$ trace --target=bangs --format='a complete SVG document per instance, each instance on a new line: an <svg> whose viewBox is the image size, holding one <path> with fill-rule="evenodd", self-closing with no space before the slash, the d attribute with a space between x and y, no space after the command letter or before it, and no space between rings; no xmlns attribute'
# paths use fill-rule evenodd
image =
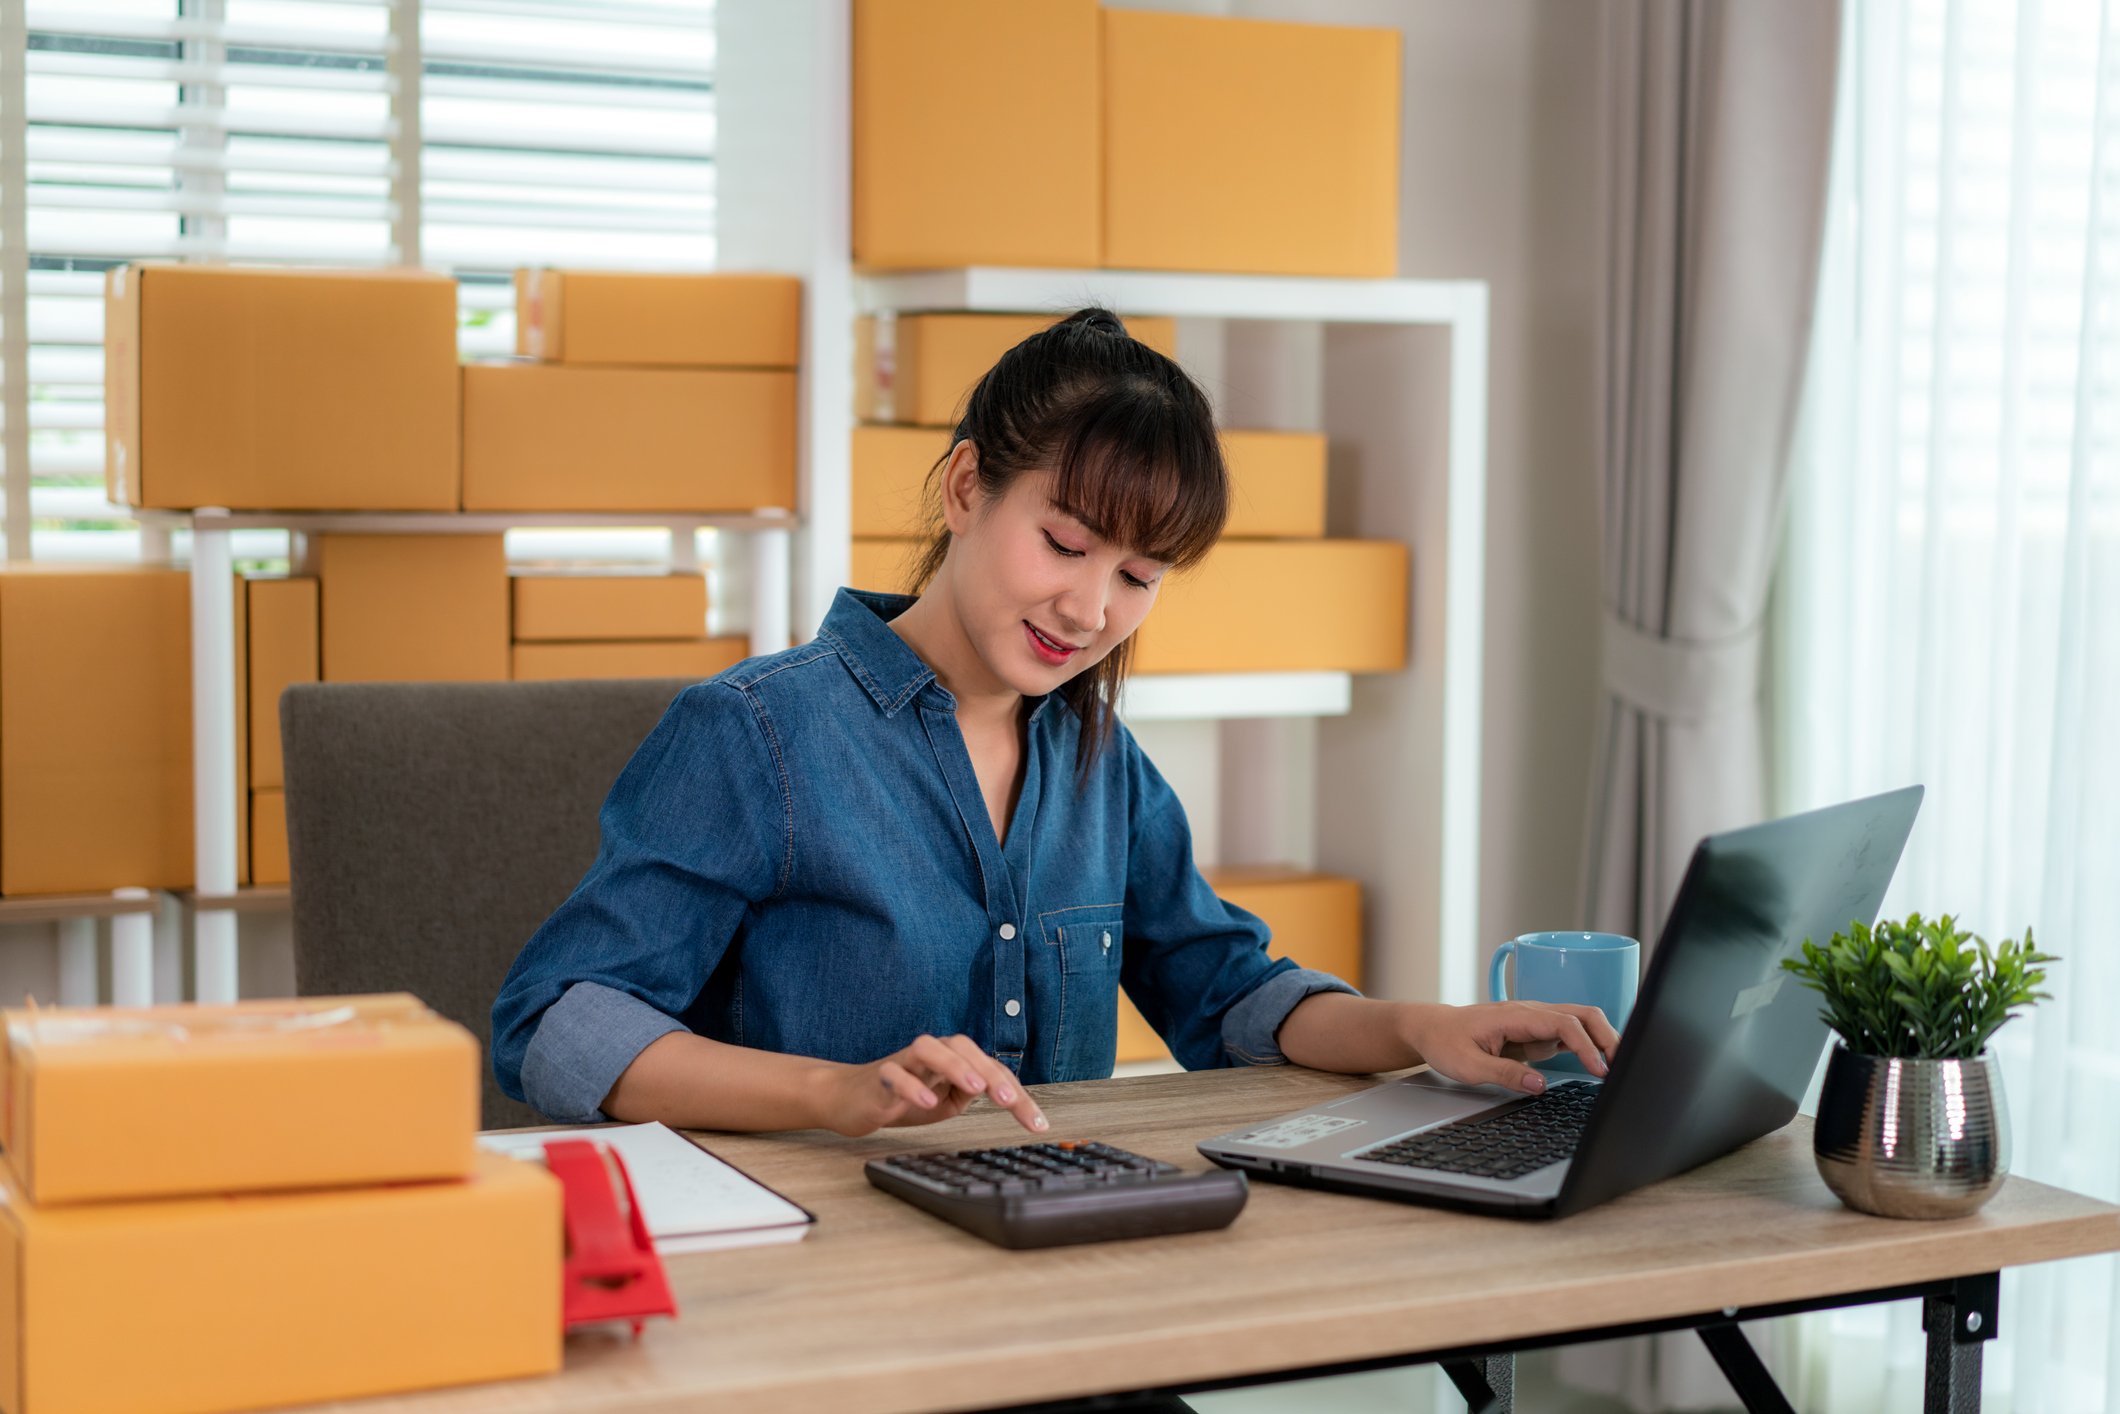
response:
<svg viewBox="0 0 2120 1414"><path fill-rule="evenodd" d="M1103 540L1180 570L1195 566L1218 540L1228 515L1228 481L1218 437L1200 434L1198 419L1184 417L1167 399L1121 385L1093 395L1063 422L1069 429L1052 456L1054 504Z"/></svg>

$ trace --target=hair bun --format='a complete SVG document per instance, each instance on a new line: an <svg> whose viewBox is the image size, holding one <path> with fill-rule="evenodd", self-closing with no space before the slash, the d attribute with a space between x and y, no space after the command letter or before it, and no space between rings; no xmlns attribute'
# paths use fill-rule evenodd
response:
<svg viewBox="0 0 2120 1414"><path fill-rule="evenodd" d="M1109 310L1099 307L1091 307L1079 311L1069 317L1065 322L1119 337L1128 337L1127 331L1119 318Z"/></svg>

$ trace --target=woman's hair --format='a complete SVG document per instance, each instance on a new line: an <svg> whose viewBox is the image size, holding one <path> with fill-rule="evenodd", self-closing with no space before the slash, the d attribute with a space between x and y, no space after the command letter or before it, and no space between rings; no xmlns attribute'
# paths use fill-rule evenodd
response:
<svg viewBox="0 0 2120 1414"><path fill-rule="evenodd" d="M1101 538L1181 570L1196 565L1216 542L1228 517L1228 479L1207 395L1175 362L1131 337L1114 313L1089 307L1024 340L1001 357L973 388L950 445L969 440L977 450L979 486L989 502L999 500L1024 472L1051 471L1052 500ZM1130 668L1132 638L1059 689L1082 723L1076 767L1084 777L1111 735L1118 693ZM916 593L926 590L945 559L951 537L942 516L944 454L929 473L923 503L932 534L912 575Z"/></svg>

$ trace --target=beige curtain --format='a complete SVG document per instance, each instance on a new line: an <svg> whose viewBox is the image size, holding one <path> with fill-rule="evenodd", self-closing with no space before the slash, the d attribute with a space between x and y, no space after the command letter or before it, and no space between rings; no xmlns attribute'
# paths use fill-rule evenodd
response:
<svg viewBox="0 0 2120 1414"><path fill-rule="evenodd" d="M1601 352L1605 690L1597 729L1584 905L1586 924L1653 942L1689 854L1700 835L1762 818L1766 783L1760 675L1762 632L1822 237L1839 29L1838 0L1606 0L1605 282Z"/></svg>
<svg viewBox="0 0 2120 1414"><path fill-rule="evenodd" d="M1604 291L1600 368L1604 580L1603 693L1597 727L1582 910L1586 926L1636 936L1652 947L1694 844L1704 834L1762 819L1768 792L1761 682L1763 628L1822 242L1840 27L1839 0L1605 0ZM1701 1345L1688 1334L1561 1352L1555 1360L1562 1379L1625 1396L1640 1410L1728 1408L1733 1397Z"/></svg>

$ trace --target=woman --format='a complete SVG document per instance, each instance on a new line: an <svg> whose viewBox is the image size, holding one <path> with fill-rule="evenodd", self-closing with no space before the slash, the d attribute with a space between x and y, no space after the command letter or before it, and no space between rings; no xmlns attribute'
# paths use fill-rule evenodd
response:
<svg viewBox="0 0 2120 1414"><path fill-rule="evenodd" d="M1187 1068L1281 1062L1358 1074L1428 1063L1451 1077L1538 1092L1544 1078L1521 1062L1570 1049L1597 1075L1618 1038L1596 1008L1515 1003L1460 1008L1365 999L1339 979L1268 958L1261 920L1216 898L1194 866L1187 820L1173 793L1112 712L1132 642L1167 573L1197 563L1227 518L1228 481L1206 396L1173 362L1131 338L1110 312L1090 308L1022 342L980 380L928 491L938 530L917 573L918 598L841 591L813 643L746 662L682 693L626 768L605 804L598 861L521 952L493 1008L494 1062L502 1088L558 1120L618 1119L733 1131L823 1127L851 1135L953 1117L983 1094L1037 1133L1048 1123L1024 1085L1109 1075L1121 985Z"/></svg>

